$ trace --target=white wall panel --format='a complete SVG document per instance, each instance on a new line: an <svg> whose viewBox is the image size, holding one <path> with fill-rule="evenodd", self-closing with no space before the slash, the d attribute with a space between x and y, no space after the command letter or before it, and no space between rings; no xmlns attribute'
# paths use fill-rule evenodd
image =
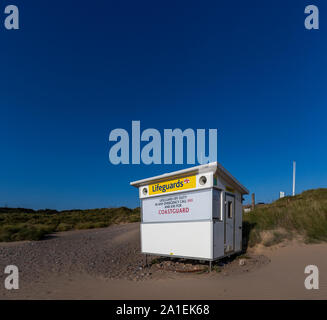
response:
<svg viewBox="0 0 327 320"><path fill-rule="evenodd" d="M242 217L243 219L242 212L242 203L238 200L241 195L239 193L238 196L235 201L235 251L241 251L242 249Z"/></svg>
<svg viewBox="0 0 327 320"><path fill-rule="evenodd" d="M214 259L224 256L224 222L222 221L215 221L213 225L213 239L214 247L213 251Z"/></svg>
<svg viewBox="0 0 327 320"><path fill-rule="evenodd" d="M191 257L207 259L212 259L213 243L213 225L212 221L202 221L198 222L150 223L141 224L141 249L143 253L147 253L177 256Z"/></svg>

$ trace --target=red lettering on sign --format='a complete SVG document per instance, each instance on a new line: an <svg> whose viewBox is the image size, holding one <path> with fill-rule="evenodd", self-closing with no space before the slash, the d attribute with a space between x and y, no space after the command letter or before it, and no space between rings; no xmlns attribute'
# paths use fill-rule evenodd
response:
<svg viewBox="0 0 327 320"><path fill-rule="evenodd" d="M189 212L189 208L187 206L186 208L170 209L162 209L157 212L160 214L174 214L183 213L187 213Z"/></svg>

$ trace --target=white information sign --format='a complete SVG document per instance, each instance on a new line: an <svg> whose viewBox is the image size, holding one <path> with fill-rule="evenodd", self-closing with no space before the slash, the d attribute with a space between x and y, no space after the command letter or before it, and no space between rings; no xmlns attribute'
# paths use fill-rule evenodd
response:
<svg viewBox="0 0 327 320"><path fill-rule="evenodd" d="M146 198L142 200L143 222L168 222L183 221L206 220L210 220L212 217L212 189L205 189L203 190L199 190L179 193L177 194Z"/></svg>

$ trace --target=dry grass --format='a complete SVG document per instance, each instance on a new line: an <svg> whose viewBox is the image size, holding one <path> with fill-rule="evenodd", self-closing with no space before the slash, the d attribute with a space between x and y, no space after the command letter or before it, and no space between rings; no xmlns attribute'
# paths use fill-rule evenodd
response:
<svg viewBox="0 0 327 320"><path fill-rule="evenodd" d="M250 246L263 242L263 231L273 231L273 238L266 245L270 245L281 242L285 239L289 239L297 235L303 236L306 242L311 243L316 242L327 241L327 189L315 189L306 191L294 197L286 197L278 200L270 204L256 208L254 211L244 214L244 224L248 234L248 240Z"/></svg>
<svg viewBox="0 0 327 320"><path fill-rule="evenodd" d="M55 232L72 230L77 229L87 229L107 227L110 225L115 224L140 221L140 212L139 208L131 209L124 207L118 208L109 208L85 210L68 210L59 212L55 210L41 210L35 211L31 209L11 208L0 208L0 240L5 242L22 240L39 240L43 238L48 234Z"/></svg>

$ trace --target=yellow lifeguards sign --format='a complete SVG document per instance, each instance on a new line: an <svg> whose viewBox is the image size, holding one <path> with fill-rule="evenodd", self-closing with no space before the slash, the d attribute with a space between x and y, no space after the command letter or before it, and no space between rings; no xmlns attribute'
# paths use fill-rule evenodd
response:
<svg viewBox="0 0 327 320"><path fill-rule="evenodd" d="M195 175L172 180L167 181L153 184L149 185L149 195L164 194L170 192L183 190L195 188L196 186L196 176Z"/></svg>

